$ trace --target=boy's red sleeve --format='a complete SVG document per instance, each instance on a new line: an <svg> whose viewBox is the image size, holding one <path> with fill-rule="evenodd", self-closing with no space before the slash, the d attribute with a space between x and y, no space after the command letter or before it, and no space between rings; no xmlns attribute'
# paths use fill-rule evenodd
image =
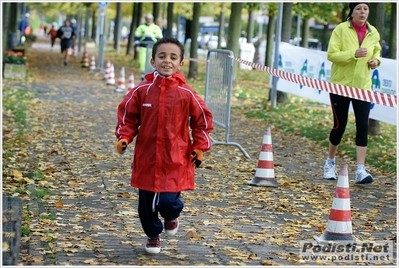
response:
<svg viewBox="0 0 399 268"><path fill-rule="evenodd" d="M205 152L210 150L212 146L212 142L210 136L210 132L212 132L214 128L213 125L213 117L211 112L202 99L194 92L194 97L192 101L190 113L190 127L192 131L193 145L193 149L199 149Z"/></svg>
<svg viewBox="0 0 399 268"><path fill-rule="evenodd" d="M118 107L117 114L117 124L115 132L116 138L119 140L123 138L128 140L129 143L131 143L136 135L137 135L138 129L141 123L137 101L137 94L134 94L134 92L129 92L125 97Z"/></svg>

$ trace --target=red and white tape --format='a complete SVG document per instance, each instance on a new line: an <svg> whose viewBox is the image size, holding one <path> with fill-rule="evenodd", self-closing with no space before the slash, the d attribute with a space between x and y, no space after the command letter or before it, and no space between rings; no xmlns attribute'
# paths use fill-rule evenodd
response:
<svg viewBox="0 0 399 268"><path fill-rule="evenodd" d="M184 58L184 60L192 61L197 62L207 62L207 60L203 60L194 58Z"/></svg>
<svg viewBox="0 0 399 268"><path fill-rule="evenodd" d="M266 66L256 63L248 61L238 58L232 57L228 55L228 56L236 61L262 71L291 82L332 93L347 97L364 101L371 102L385 106L393 107L397 107L397 95L388 94L346 86L341 85L328 82L307 77L283 71L279 70Z"/></svg>

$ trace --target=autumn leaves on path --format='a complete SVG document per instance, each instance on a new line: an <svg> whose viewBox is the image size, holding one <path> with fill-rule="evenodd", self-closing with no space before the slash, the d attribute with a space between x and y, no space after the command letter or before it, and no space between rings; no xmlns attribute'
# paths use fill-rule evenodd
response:
<svg viewBox="0 0 399 268"><path fill-rule="evenodd" d="M256 169L264 132L269 123L258 120L245 118L240 110L233 108L231 122L231 139L241 144L253 159L249 160L234 146L215 146L210 153L205 153L203 165L196 172L196 191L181 193L185 206L180 219L180 228L174 239L161 234L162 251L156 255L148 255L144 249L145 238L137 214L137 190L130 187L130 164L133 153L133 145L123 156L116 153L115 145L116 107L124 96L105 84L101 76L80 67L80 58L72 58L67 66L63 66L60 53L32 48L29 52L30 70L33 80L22 85L34 94L27 101L26 135L28 142L13 160L12 171L3 179L3 193L15 193L13 185L25 185L29 193L14 194L24 199L26 218L29 222L30 233L23 238L24 249L21 253L21 264L26 265L255 265L304 265L299 255L300 240L313 240L313 236L322 234L325 230L336 186L335 182L322 180L322 168L326 155L326 148L318 147L304 138L286 133L280 129L271 129L273 145L274 170L277 188L251 186L247 182L253 179ZM376 169L370 170L379 182L364 186L355 185L352 180L354 165L349 161L349 174L353 230L356 237L363 241L388 240L396 242L396 181L394 177L387 177ZM3 82L3 86L16 87L16 82ZM3 126L5 130L13 128L6 119ZM216 128L215 137L224 133ZM41 175L28 177L32 173ZM348 159L338 159L342 163ZM395 260L388 264L397 264Z"/></svg>

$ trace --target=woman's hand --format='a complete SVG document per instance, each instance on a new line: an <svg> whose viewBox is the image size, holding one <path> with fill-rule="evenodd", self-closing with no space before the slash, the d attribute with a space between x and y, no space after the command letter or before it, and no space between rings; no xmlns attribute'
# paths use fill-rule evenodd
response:
<svg viewBox="0 0 399 268"><path fill-rule="evenodd" d="M376 59L372 59L368 61L369 68L373 69L377 68L377 67L379 63L380 62Z"/></svg>
<svg viewBox="0 0 399 268"><path fill-rule="evenodd" d="M367 56L367 48L360 48L356 50L355 54L355 58L363 57Z"/></svg>

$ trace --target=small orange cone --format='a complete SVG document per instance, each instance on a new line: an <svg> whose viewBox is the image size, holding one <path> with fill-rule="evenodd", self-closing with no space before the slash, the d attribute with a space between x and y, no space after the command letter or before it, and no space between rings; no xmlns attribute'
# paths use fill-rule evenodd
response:
<svg viewBox="0 0 399 268"><path fill-rule="evenodd" d="M106 65L105 73L104 74L104 78L102 79L106 80L108 79L110 72L111 67L111 63L109 59Z"/></svg>
<svg viewBox="0 0 399 268"><path fill-rule="evenodd" d="M132 72L130 72L127 89L127 91L129 91L135 87L134 78L134 73Z"/></svg>
<svg viewBox="0 0 399 268"><path fill-rule="evenodd" d="M84 61L85 55L87 56L87 52L88 53L86 49L83 51L81 63L85 62Z"/></svg>
<svg viewBox="0 0 399 268"><path fill-rule="evenodd" d="M114 69L114 65L112 64L111 63L110 73L107 80L107 85L115 85Z"/></svg>
<svg viewBox="0 0 399 268"><path fill-rule="evenodd" d="M342 164L339 174L335 192L333 201L326 230L321 236L314 236L314 238L318 243L323 244L327 243L330 241L343 241L346 243L353 243L355 239L352 233L352 223L351 216L350 199L350 195L348 177L348 164Z"/></svg>
<svg viewBox="0 0 399 268"><path fill-rule="evenodd" d="M263 139L262 146L256 171L255 176L248 184L255 186L263 186L274 187L278 185L277 181L275 180L274 171L274 167L272 147L271 128L267 126Z"/></svg>
<svg viewBox="0 0 399 268"><path fill-rule="evenodd" d="M120 76L119 76L117 88L116 87L115 92L124 92L126 91L125 82L125 70L123 66L120 71Z"/></svg>
<svg viewBox="0 0 399 268"><path fill-rule="evenodd" d="M89 66L88 54L86 50L84 53L83 59L82 68L88 68Z"/></svg>
<svg viewBox="0 0 399 268"><path fill-rule="evenodd" d="M92 56L90 64L89 70L92 71L96 69L95 57L93 56Z"/></svg>
<svg viewBox="0 0 399 268"><path fill-rule="evenodd" d="M78 56L78 47L75 45L74 47L73 56L76 57Z"/></svg>

